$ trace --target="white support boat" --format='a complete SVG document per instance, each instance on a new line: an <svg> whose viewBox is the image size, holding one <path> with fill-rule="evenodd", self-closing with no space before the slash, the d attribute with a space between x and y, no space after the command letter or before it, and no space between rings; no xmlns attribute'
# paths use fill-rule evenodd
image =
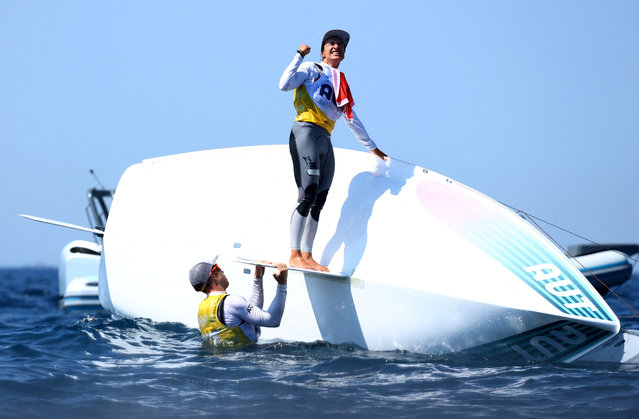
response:
<svg viewBox="0 0 639 419"><path fill-rule="evenodd" d="M66 245L61 252L58 274L60 303L61 308L68 311L102 310L98 295L98 282L101 253L101 245L97 243L83 240L74 240Z"/></svg>
<svg viewBox="0 0 639 419"><path fill-rule="evenodd" d="M601 295L606 295L611 288L620 285L629 279L632 275L633 267L629 258L639 252L639 245L635 244L611 244L607 245L579 245L569 247L568 254L573 255L575 264L586 278Z"/></svg>
<svg viewBox="0 0 639 419"><path fill-rule="evenodd" d="M340 279L319 273L290 271L286 310L280 328L262 328L262 340L317 341L354 344L371 350L403 350L427 354L465 353L524 362L544 360L574 361L601 347L620 333L620 322L607 304L566 256L525 220L489 197L438 173L397 161L375 163L371 154L335 148L337 169L315 243L314 254L335 273L344 274ZM203 296L191 289L187 273L194 264L220 254L219 262L231 280L228 292L249 295L251 282L246 265L237 262L237 257L280 261L288 259L289 218L298 199L287 145L212 150L146 160L127 169L120 180L106 226L99 282L100 303L117 317L144 317L159 322L180 322L197 329L196 311ZM635 334L621 346L627 350L625 361L638 362ZM275 286L265 282L265 302L272 298Z"/></svg>
<svg viewBox="0 0 639 419"><path fill-rule="evenodd" d="M75 240L67 244L61 251L58 274L60 303L60 307L67 311L88 311L103 310L98 294L98 282L102 248L102 235L94 234L95 241ZM102 189L92 188L88 193L88 203L86 209L87 216L91 226L98 230L104 230L112 197L112 191ZM60 226L66 223L51 222ZM74 228L69 224L64 226Z"/></svg>

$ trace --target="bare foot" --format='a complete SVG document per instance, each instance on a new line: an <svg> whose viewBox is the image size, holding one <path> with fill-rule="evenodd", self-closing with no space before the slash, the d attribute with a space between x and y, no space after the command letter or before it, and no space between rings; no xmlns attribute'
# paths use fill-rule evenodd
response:
<svg viewBox="0 0 639 419"><path fill-rule="evenodd" d="M311 267L308 269L325 272L329 272L328 268L320 264L313 259L311 252L302 252L302 256L303 260Z"/></svg>
<svg viewBox="0 0 639 419"><path fill-rule="evenodd" d="M300 251L298 249L297 251L293 250L292 249L291 254L289 261L289 267L295 267L305 269L312 269L310 265L305 261Z"/></svg>

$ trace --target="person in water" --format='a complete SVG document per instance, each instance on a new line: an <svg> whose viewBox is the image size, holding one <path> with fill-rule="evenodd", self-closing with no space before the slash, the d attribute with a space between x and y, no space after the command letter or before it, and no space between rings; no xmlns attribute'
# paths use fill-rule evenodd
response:
<svg viewBox="0 0 639 419"><path fill-rule="evenodd" d="M279 327L285 306L288 270L286 264L280 263L276 265L279 272L273 275L278 284L275 297L267 311L262 310L263 302L263 281L264 267L257 265L255 270L252 293L248 300L238 295L230 295L225 292L230 284L224 272L216 263L217 256L211 262L199 262L190 271L189 275L191 284L195 290L205 293L207 297L200 303L198 313L198 323L203 336L217 345L239 347L257 342L261 332L260 326L269 327Z"/></svg>
<svg viewBox="0 0 639 419"><path fill-rule="evenodd" d="M282 75L279 84L280 89L284 91L294 90L294 106L297 113L289 138L289 147L293 163L295 180L298 188L298 204L292 215L290 225L290 244L291 250L289 266L322 271L328 271L327 267L321 265L313 259L312 248L317 230L320 213L325 203L333 178L335 164L331 139L331 133L338 118L342 117L358 141L376 156L384 160L388 156L378 149L353 110L354 102L344 74L337 69L344 58L350 35L344 30L330 30L324 35L321 45L321 63L304 62L304 57L309 54L311 48L305 44L301 45L295 56Z"/></svg>

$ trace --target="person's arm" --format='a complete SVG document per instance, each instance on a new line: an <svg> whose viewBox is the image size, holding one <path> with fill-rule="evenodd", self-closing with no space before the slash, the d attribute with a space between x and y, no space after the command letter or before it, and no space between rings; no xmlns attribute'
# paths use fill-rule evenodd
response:
<svg viewBox="0 0 639 419"><path fill-rule="evenodd" d="M310 47L303 44L300 48L301 53L297 52L291 62L284 71L279 82L279 88L284 91L290 91L302 85L307 79L316 75L317 71L313 63L303 63L304 56L310 52Z"/></svg>
<svg viewBox="0 0 639 419"><path fill-rule="evenodd" d="M353 118L351 119L347 117L345 112L342 113L342 116L348 127L359 142L366 148L370 150L377 148L375 142L371 139L366 130L363 124L353 109Z"/></svg>
<svg viewBox="0 0 639 419"><path fill-rule="evenodd" d="M254 279L252 291L250 296L248 300L248 303L261 309L262 309L263 305L263 282L262 278L264 273L264 267L259 265L255 267Z"/></svg>
<svg viewBox="0 0 639 419"><path fill-rule="evenodd" d="M354 111L353 112L353 118L349 119L344 112L342 115L348 127L354 135L359 142L372 153L376 156L382 159L386 159L387 155L377 148L377 146L373 140L369 136L363 124Z"/></svg>
<svg viewBox="0 0 639 419"><path fill-rule="evenodd" d="M287 291L286 279L287 273L286 265L280 264L278 274L274 274L278 284L275 297L267 310L263 310L256 306L246 301L243 297L235 295L229 295L224 301L224 319L227 326L232 327L240 325L243 321L256 326L275 327L279 326L284 311Z"/></svg>
<svg viewBox="0 0 639 419"><path fill-rule="evenodd" d="M278 285L275 297L267 310L263 310L247 301L243 297L236 295L229 295L224 301L224 318L226 325L230 327L239 326L243 321L257 326L274 327L279 326L283 314L286 297L286 286L282 286Z"/></svg>

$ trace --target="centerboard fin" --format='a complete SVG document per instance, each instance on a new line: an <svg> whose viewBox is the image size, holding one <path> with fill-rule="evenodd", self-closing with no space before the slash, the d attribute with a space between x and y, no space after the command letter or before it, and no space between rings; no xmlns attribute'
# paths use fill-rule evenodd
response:
<svg viewBox="0 0 639 419"><path fill-rule="evenodd" d="M325 272L307 269L295 267L288 267L289 271L301 272L305 274L326 277L334 279L347 279L351 277L346 274L339 273ZM267 262L261 262L256 260L238 257L235 260L235 262L245 264L257 266L262 266L272 268L277 268L277 265Z"/></svg>

